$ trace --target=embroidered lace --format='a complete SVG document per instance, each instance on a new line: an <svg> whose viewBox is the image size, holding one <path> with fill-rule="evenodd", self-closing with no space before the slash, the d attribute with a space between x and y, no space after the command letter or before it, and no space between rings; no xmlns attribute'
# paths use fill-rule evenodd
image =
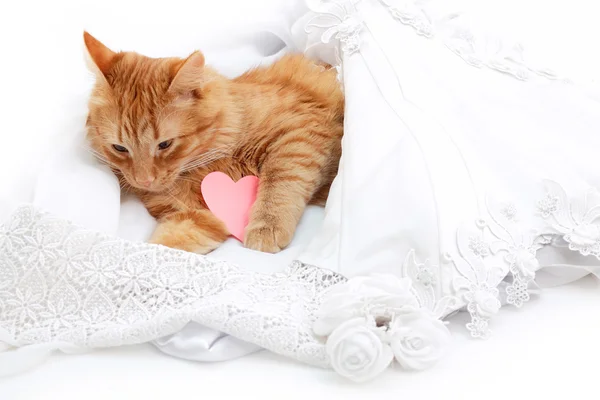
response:
<svg viewBox="0 0 600 400"><path fill-rule="evenodd" d="M43 343L53 345L57 350L67 343L70 349L84 349L142 343L176 332L191 320L257 344L272 351L315 365L324 366L328 364L323 344L312 335L311 327L323 293L329 287L345 279L338 274L296 262L283 273L266 275L250 272L224 262L214 261L199 255L143 243L134 243L83 229L26 205L16 211L10 220L0 231L0 340L14 348Z"/></svg>

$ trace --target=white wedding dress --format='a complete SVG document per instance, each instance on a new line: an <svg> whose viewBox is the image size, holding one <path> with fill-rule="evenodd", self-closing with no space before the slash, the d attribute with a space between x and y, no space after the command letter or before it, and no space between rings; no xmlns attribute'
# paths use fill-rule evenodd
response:
<svg viewBox="0 0 600 400"><path fill-rule="evenodd" d="M308 2L288 14L289 25L278 23L264 28L284 44L259 61L266 63L286 51L299 50L337 66L346 94L346 114L342 161L325 210L309 208L290 248L276 256L248 252L233 240L211 255L213 261L141 244L155 224L136 199L120 199L115 177L83 156L58 157L44 171L35 190L35 206L60 218L50 217L28 207L15 213L4 231L12 252L4 257L6 282L0 300L8 311L0 314L0 340L13 347L38 346L34 357L25 353L23 368L55 348L70 351L151 341L170 355L201 361L229 359L265 348L315 365L329 365L323 342L311 335L311 327L326 289L347 279L376 272L411 279L417 303L440 319L465 308L472 318L467 327L473 337L488 337L497 302L523 307L537 287L566 283L592 273L600 276L600 170L596 162L600 146L600 103L594 93L548 70L528 63L518 45L498 39L437 1L333 0ZM181 290L184 306L163 292L147 304L134 291L84 299L85 292L99 284L75 266L67 282L47 269L38 277L18 270L25 259L40 263L22 243L58 236L53 257L61 258L66 234L92 238L95 246L119 247L120 257L130 258L142 251L153 259L132 262L151 269L152 282L177 278L180 270L167 271L157 259L206 269L202 291L188 281ZM44 286L32 295L47 299L62 291L60 300L81 301L81 311L68 324L93 315L94 329L84 333L70 329L53 308L25 324L22 288ZM118 271L101 279L102 289L124 288ZM101 251L94 268L104 269ZM0 355L16 360L18 350ZM156 311L157 300L169 307ZM127 321L143 321L145 325L127 325ZM82 231L62 219L70 220L83 227ZM105 232L106 236L93 235L90 230ZM56 332L41 329L56 324Z"/></svg>
<svg viewBox="0 0 600 400"><path fill-rule="evenodd" d="M454 251L457 227L471 219L486 217L491 203L511 202L512 220L519 221L525 229L532 227L533 212L542 179L560 182L568 193L578 194L600 186L600 172L594 165L600 139L596 133L600 121L597 101L575 86L545 70L536 70L524 63L517 45L487 39L486 32L471 31L460 17L450 18L447 13L435 18L435 8L385 7L386 1L361 2L329 2L344 4L344 8L322 4L321 13L310 14L296 27L311 32L302 44L309 54L318 55L335 62L335 41L321 43L332 36L351 44L343 54L347 109L342 167L332 195L342 200L328 203L327 226L304 259L343 273L347 276L375 271L391 272L410 249L415 249L418 255L439 264L443 254ZM372 255L379 243L386 243L385 251ZM325 249L335 248L328 263Z"/></svg>
<svg viewBox="0 0 600 400"><path fill-rule="evenodd" d="M381 1L320 2L294 27L302 47L308 54L332 61L343 58L343 73L347 102L342 163L327 208L324 228L299 260L337 271L348 277L378 272L409 276L417 283L425 270L425 282L436 281L435 302L462 293L462 297L449 311L469 302L473 321L468 328L474 336L488 336L488 316L473 305L472 297L485 297L501 284L504 301L520 307L529 300L528 290L536 271L545 266L550 273L541 272L539 283L546 285L564 283L600 269L600 171L594 162L600 146L600 103L585 90L548 70L528 65L519 44L501 41L470 22L467 15L455 14L440 7L442 2ZM428 264L409 271L399 263L409 254ZM508 273L512 278L502 283Z"/></svg>

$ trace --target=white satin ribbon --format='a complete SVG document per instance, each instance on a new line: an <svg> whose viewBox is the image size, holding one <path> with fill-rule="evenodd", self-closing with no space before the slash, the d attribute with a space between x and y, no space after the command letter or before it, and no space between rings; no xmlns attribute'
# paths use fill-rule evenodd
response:
<svg viewBox="0 0 600 400"><path fill-rule="evenodd" d="M255 352L261 350L261 347L241 340L213 329L208 328L195 322L191 322L180 331L175 334L160 338L152 343L161 351L167 354L175 357L193 361L208 362L226 361L247 355Z"/></svg>

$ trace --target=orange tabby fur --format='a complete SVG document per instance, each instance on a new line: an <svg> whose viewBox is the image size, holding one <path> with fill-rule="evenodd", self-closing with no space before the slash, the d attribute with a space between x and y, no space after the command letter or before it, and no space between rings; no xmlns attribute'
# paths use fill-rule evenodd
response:
<svg viewBox="0 0 600 400"><path fill-rule="evenodd" d="M94 154L113 169L124 186L138 195L159 224L150 241L186 251L208 253L220 245L230 235L224 224L208 211L199 191L201 180L211 171L222 171L236 181L247 175L257 175L260 179L257 201L252 208L245 236L245 246L258 251L277 252L289 244L306 204L324 204L338 167L343 129L344 98L336 78L336 71L325 65L318 65L300 55L287 55L267 67L256 68L234 79L228 79L204 65L204 56L197 51L186 59L170 58L153 59L131 52L113 52L87 33L83 33L91 68L98 76L89 102L88 137ZM124 146L128 152L118 151L112 145Z"/></svg>

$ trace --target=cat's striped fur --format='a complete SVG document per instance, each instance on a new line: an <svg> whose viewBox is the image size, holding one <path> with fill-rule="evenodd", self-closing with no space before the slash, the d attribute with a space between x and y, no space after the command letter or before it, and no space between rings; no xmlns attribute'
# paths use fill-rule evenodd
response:
<svg viewBox="0 0 600 400"><path fill-rule="evenodd" d="M84 39L97 80L89 103L88 135L94 154L111 166L124 185L140 197L152 215L159 219L159 224L151 239L154 243L206 254L224 241L229 234L224 225L207 210L199 189L203 177L211 171L222 171L235 180L247 175L257 175L260 179L258 198L252 210L244 244L251 249L275 253L289 245L306 204L324 204L339 163L343 130L344 98L333 68L315 63L300 55L287 55L267 67L256 68L231 81L204 65L204 57L197 51L185 60L174 58L153 59L129 52L114 53L85 32ZM113 145L123 146L127 152L116 150Z"/></svg>

